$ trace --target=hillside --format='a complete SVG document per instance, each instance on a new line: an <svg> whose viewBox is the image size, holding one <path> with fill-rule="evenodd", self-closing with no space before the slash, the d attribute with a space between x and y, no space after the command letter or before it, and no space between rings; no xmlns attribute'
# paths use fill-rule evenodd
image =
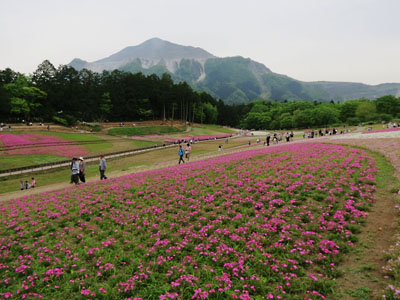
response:
<svg viewBox="0 0 400 300"><path fill-rule="evenodd" d="M248 58L244 58L240 56L234 57L219 58L200 48L179 45L157 38L153 38L139 45L128 47L106 58L93 62L89 62L76 58L68 64L78 70L86 68L95 72L118 69L123 71L136 73L141 72L146 75L155 74L159 76L168 72L175 81L185 81L198 90L205 91L229 104L245 103L260 98L267 98L281 101L288 100L331 101L329 100L342 101L351 99L366 98L372 99L389 94L400 96L400 83L386 83L378 85L368 85L360 83L342 82L328 82L324 81L312 82L303 82L292 78L288 76L275 73L264 65Z"/></svg>

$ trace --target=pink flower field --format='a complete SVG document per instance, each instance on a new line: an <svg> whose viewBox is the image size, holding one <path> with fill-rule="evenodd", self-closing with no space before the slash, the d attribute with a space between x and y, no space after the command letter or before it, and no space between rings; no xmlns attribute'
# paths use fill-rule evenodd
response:
<svg viewBox="0 0 400 300"><path fill-rule="evenodd" d="M380 129L368 131L364 131L361 133L365 134L378 133L384 132L388 132L399 131L400 129L400 128L395 127L397 128L390 128Z"/></svg>
<svg viewBox="0 0 400 300"><path fill-rule="evenodd" d="M85 155L89 152L84 147L76 145L68 145L76 142L66 140L53 136L37 134L22 134L18 135L10 134L0 134L0 142L2 143L3 153L7 155L26 154L50 154L68 157Z"/></svg>
<svg viewBox="0 0 400 300"><path fill-rule="evenodd" d="M1 203L0 244L0 299L7 299L215 299L324 299L332 290L341 260L357 240L357 236L367 211L374 201L375 177L375 162L363 151L340 146L307 143L286 145L237 153L169 168L131 175L63 190Z"/></svg>

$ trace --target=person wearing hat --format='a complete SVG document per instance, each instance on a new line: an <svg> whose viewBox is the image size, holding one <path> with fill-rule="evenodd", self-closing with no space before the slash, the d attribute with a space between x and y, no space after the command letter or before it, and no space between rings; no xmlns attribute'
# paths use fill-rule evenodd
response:
<svg viewBox="0 0 400 300"><path fill-rule="evenodd" d="M75 185L78 185L79 183L79 165L78 161L76 157L73 157L71 167L71 183L75 183Z"/></svg>
<svg viewBox="0 0 400 300"><path fill-rule="evenodd" d="M81 182L85 183L85 176L86 168L86 164L83 158L84 157L79 157L79 178Z"/></svg>

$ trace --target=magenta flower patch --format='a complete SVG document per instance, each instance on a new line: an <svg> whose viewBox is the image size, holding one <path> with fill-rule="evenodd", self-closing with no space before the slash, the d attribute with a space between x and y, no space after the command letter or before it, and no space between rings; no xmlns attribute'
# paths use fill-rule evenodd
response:
<svg viewBox="0 0 400 300"><path fill-rule="evenodd" d="M9 134L0 134L0 141L7 155L26 154L50 154L69 157L76 156L81 156L86 155L89 151L84 148L84 147L76 145L72 145L76 142L64 140L58 137L38 134L23 134L19 135Z"/></svg>
<svg viewBox="0 0 400 300"><path fill-rule="evenodd" d="M374 198L376 168L372 159L364 151L333 145L307 144L285 145L242 152L168 168L141 173L31 197L27 197L0 204L0 297L17 299L36 296L50 299L69 294L72 299L324 299L330 292L339 273L337 268L343 256L357 240L356 235Z"/></svg>

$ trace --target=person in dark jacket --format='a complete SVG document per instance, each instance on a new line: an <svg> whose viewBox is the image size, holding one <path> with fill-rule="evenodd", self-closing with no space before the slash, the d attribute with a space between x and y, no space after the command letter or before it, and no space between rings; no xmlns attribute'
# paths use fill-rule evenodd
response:
<svg viewBox="0 0 400 300"><path fill-rule="evenodd" d="M81 182L85 183L85 176L86 168L86 164L83 158L84 157L79 157L79 178Z"/></svg>

